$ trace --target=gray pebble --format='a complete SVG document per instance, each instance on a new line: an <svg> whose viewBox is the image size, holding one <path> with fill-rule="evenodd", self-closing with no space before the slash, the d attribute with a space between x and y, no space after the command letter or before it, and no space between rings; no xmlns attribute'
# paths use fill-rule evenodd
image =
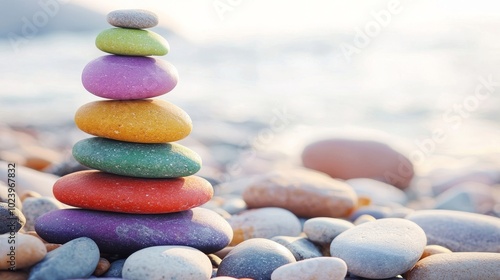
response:
<svg viewBox="0 0 500 280"><path fill-rule="evenodd" d="M9 204L7 203L0 202L0 234L3 234L13 232L17 232L26 224L26 219L22 212L18 208L14 207L14 208L9 207Z"/></svg>
<svg viewBox="0 0 500 280"><path fill-rule="evenodd" d="M344 231L354 227L354 224L348 221L342 219L326 217L318 217L316 218L311 218L305 222L303 231L311 241L315 242L319 244L330 244L334 238Z"/></svg>
<svg viewBox="0 0 500 280"><path fill-rule="evenodd" d="M87 278L91 276L97 266L100 256L99 250L96 244L92 239L85 237L81 237L68 242L56 249L48 253L43 260L34 266L31 270L29 280L41 280L48 279L52 280L82 278Z"/></svg>
<svg viewBox="0 0 500 280"><path fill-rule="evenodd" d="M112 262L110 268L101 276L108 278L112 277L116 277L118 278L122 277L122 272L123 266L126 260L127 259L119 259L117 260Z"/></svg>
<svg viewBox="0 0 500 280"><path fill-rule="evenodd" d="M317 248L315 244L308 239L304 237L277 236L270 239L282 245L291 251L297 261L308 259L312 258L321 257L322 255L321 251Z"/></svg>
<svg viewBox="0 0 500 280"><path fill-rule="evenodd" d="M111 12L107 15L107 19L108 23L114 26L118 27L140 29L155 27L158 23L158 19L157 15L152 12L146 10L138 9L124 9L122 10L116 10Z"/></svg>
<svg viewBox="0 0 500 280"><path fill-rule="evenodd" d="M48 212L62 208L61 204L53 198L45 197L29 197L24 200L23 205L24 205L23 212L26 218L26 222L25 231L31 231L35 230L35 220L39 217Z"/></svg>

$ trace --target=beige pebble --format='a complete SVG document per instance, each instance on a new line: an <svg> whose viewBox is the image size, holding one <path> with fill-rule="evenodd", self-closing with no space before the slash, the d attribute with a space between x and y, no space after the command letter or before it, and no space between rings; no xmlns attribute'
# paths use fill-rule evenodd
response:
<svg viewBox="0 0 500 280"><path fill-rule="evenodd" d="M101 276L102 275L108 271L111 265L109 261L107 259L100 257L102 258L100 258L95 270L94 269L93 275L97 276Z"/></svg>
<svg viewBox="0 0 500 280"><path fill-rule="evenodd" d="M453 252L445 247L438 245L427 245L424 249L424 251L420 259L422 259L432 255L443 253L451 253Z"/></svg>
<svg viewBox="0 0 500 280"><path fill-rule="evenodd" d="M31 235L19 233L13 238L8 234L0 235L0 270L5 270L14 265L16 270L30 267L37 263L44 258L47 253L47 251L43 243L37 238ZM12 242L13 239L15 243Z"/></svg>
<svg viewBox="0 0 500 280"><path fill-rule="evenodd" d="M377 219L372 216L367 214L364 214L360 216L352 223L355 225L359 225L368 222L372 222L376 220Z"/></svg>
<svg viewBox="0 0 500 280"><path fill-rule="evenodd" d="M28 198L38 198L43 196L38 193L34 191L29 191L29 190L25 192L24 191L22 195L21 196L21 201L23 201L27 199Z"/></svg>
<svg viewBox="0 0 500 280"><path fill-rule="evenodd" d="M5 280L26 280L30 277L29 276L28 272L22 271L0 271L0 279Z"/></svg>
<svg viewBox="0 0 500 280"><path fill-rule="evenodd" d="M299 217L311 218L316 217L331 217L336 218L349 216L357 205L358 200L355 192L349 185L339 180L334 179L324 174L315 171L303 169L298 169L268 173L249 185L243 193L243 197L249 208L272 207L278 207L286 209L292 212Z"/></svg>
<svg viewBox="0 0 500 280"><path fill-rule="evenodd" d="M464 252L459 253L454 253L436 254L425 258L419 261L406 275L406 280L435 280L442 279L465 280L475 279L488 280L495 280L500 279L500 253Z"/></svg>

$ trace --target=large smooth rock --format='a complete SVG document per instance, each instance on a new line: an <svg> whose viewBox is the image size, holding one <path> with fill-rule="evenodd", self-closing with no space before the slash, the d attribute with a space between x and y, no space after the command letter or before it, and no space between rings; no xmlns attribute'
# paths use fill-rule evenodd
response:
<svg viewBox="0 0 500 280"><path fill-rule="evenodd" d="M301 224L298 218L292 213L284 209L272 207L263 208L245 211L238 215L234 215L228 220L233 230L234 234L231 244L235 245L252 238L269 238L282 235L291 236L298 236L301 232Z"/></svg>
<svg viewBox="0 0 500 280"><path fill-rule="evenodd" d="M62 280L78 278L87 278L92 275L98 263L100 255L99 250L96 244L92 239L86 237L82 237L70 241L58 248L48 253L42 261L38 263L31 269L29 280L36 280L47 279L54 280Z"/></svg>
<svg viewBox="0 0 500 280"><path fill-rule="evenodd" d="M210 183L204 179L195 175L186 177L163 179L147 179L121 176L94 170L75 172L64 176L56 182L53 188L55 197L60 201L66 204L87 209L126 213L145 214L157 214L184 211L201 205L210 200L213 194L213 189Z"/></svg>
<svg viewBox="0 0 500 280"><path fill-rule="evenodd" d="M256 280L270 280L272 272L279 267L291 263L295 263L296 261L292 253L283 246L271 240L260 238L252 238L254 239L247 240L234 247L222 261L217 272L217 276L230 276L236 278L250 278Z"/></svg>
<svg viewBox="0 0 500 280"><path fill-rule="evenodd" d="M123 278L131 280L158 279L186 279L207 280L211 278L212 272L212 265L209 258L202 252L193 248L182 246L155 246L140 250L134 253L127 258L123 267Z"/></svg>
<svg viewBox="0 0 500 280"><path fill-rule="evenodd" d="M281 266L274 271L271 276L271 280L317 280L321 279L328 280L344 280L347 273L347 268L346 264L342 259L331 257L319 257L317 258L309 259Z"/></svg>
<svg viewBox="0 0 500 280"><path fill-rule="evenodd" d="M147 99L143 100L117 101L116 100L96 101L85 104L78 109L75 115L75 123L84 132L97 136L122 141L140 143L163 143L176 141L184 138L189 135L192 129L192 121L188 114L180 108L169 102L157 99Z"/></svg>
<svg viewBox="0 0 500 280"><path fill-rule="evenodd" d="M478 214L458 211L446 210L423 210L416 211L405 218L416 223L425 231L429 245L440 245L445 247L454 252L493 252L500 253L500 218Z"/></svg>
<svg viewBox="0 0 500 280"><path fill-rule="evenodd" d="M11 268L18 270L29 268L43 259L47 253L46 247L39 238L25 234L19 233L14 236L7 234L0 235L0 270L7 270Z"/></svg>
<svg viewBox="0 0 500 280"><path fill-rule="evenodd" d="M305 148L302 154L302 159L304 166L313 169L326 173L335 178L343 179L364 178L372 178L395 186L401 189L407 188L414 175L413 165L406 157L386 144L374 141L364 140L342 139L329 139L312 143Z"/></svg>
<svg viewBox="0 0 500 280"><path fill-rule="evenodd" d="M121 28L110 28L112 29L107 29L98 34L95 43L98 49L105 52L118 55L139 56L162 56L168 53L170 47L166 39L160 35L152 31L148 30Z"/></svg>
<svg viewBox="0 0 500 280"><path fill-rule="evenodd" d="M216 213L210 210L201 208L196 208L176 213L143 215L103 212L80 209L67 209L52 211L39 218L36 222L35 228L37 233L45 240L52 243L64 243L75 238L86 236L93 239L97 244L102 252L114 254L129 254L146 247L168 245L179 245L192 247L207 253L215 252L225 247L230 243L233 233L229 224Z"/></svg>
<svg viewBox="0 0 500 280"><path fill-rule="evenodd" d="M406 280L437 280L442 279L465 280L475 279L488 280L496 280L500 279L500 254L496 253L461 252L463 253L450 253L438 254L427 257L419 261L406 275Z"/></svg>
<svg viewBox="0 0 500 280"><path fill-rule="evenodd" d="M98 137L94 137L81 140L73 146L73 157L82 164L91 168L119 175L135 177L150 178L173 178L189 176L194 174L200 170L202 162L200 156L193 151L186 147L176 143L168 143L150 144L134 143L119 141Z"/></svg>
<svg viewBox="0 0 500 280"><path fill-rule="evenodd" d="M170 92L177 84L179 78L177 70L173 65L166 61L150 57L108 55L97 58L88 63L82 71L82 83L86 90L95 95L100 97L119 100L125 100L149 98L159 96Z"/></svg>
<svg viewBox="0 0 500 280"><path fill-rule="evenodd" d="M351 187L345 183L317 172L297 169L277 172L272 172L254 180L247 186L243 193L243 197L249 208L274 207L278 207L286 209L292 212L299 217L348 217L357 205L357 196Z"/></svg>
<svg viewBox="0 0 500 280"><path fill-rule="evenodd" d="M119 10L115 10L108 13L107 18L108 23L116 27L131 28L141 29L155 27L158 23L158 18L156 14L150 11L142 9L121 9Z"/></svg>
<svg viewBox="0 0 500 280"><path fill-rule="evenodd" d="M408 220L396 218L387 218L365 223L345 231L336 237L331 243L330 250L331 256L340 258L346 262L349 272L358 276L373 279L381 279L394 277L407 271L417 263L421 256L426 245L426 237L424 231L416 224Z"/></svg>

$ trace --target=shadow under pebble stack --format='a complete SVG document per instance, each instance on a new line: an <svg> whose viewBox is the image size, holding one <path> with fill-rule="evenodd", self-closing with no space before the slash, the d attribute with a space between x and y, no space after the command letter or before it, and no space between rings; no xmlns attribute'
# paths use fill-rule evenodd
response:
<svg viewBox="0 0 500 280"><path fill-rule="evenodd" d="M202 264L189 279L209 279L213 270L206 255L222 249L230 243L233 233L229 224L214 211L197 207L209 201L213 195L213 188L209 182L195 175L201 167L201 159L194 151L174 142L189 136L193 125L188 114L174 104L153 98L168 93L176 86L178 79L177 71L174 66L163 60L151 57L166 55L169 50L168 42L158 34L145 29L157 26L158 20L155 14L144 10L117 10L108 14L108 22L115 27L101 32L96 39L96 45L100 50L112 54L100 57L90 62L82 72L82 82L85 88L94 95L108 99L88 103L79 108L75 116L75 121L80 130L95 136L78 142L73 146L73 155L80 163L94 169L69 174L59 179L53 187L54 195L59 201L79 208L57 210L46 214L37 220L35 228L40 237L51 243L65 243L84 237L94 241L101 254L127 257L132 254L123 267L124 279L153 279L160 275L154 275L155 271L141 272L141 267L134 267L133 256L145 253L151 265L158 257L164 261L170 257L185 260L184 265L187 269L191 265L189 259L201 258ZM171 275L164 279L185 279L181 268L177 270L165 266ZM139 260L136 265L145 265Z"/></svg>

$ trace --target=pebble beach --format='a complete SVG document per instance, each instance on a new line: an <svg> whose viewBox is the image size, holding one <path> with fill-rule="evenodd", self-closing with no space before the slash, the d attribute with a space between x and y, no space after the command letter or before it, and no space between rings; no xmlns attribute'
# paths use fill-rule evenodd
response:
<svg viewBox="0 0 500 280"><path fill-rule="evenodd" d="M254 112L239 105L223 111L225 104L197 95L183 99L174 96L188 94L195 86L182 93L183 69L190 78L189 68L175 58L177 39L152 31L159 19L153 10L122 9L109 12L105 17L108 27L94 35L95 48L80 71L82 96L69 120L27 123L29 116L0 122L0 279L221 279L288 280L339 279L500 279L500 164L495 136L499 125L482 115L459 120L478 124L478 131L492 131L481 147L466 146L467 140L480 138L478 134L446 142L457 135L439 129L444 123L435 124L430 137L423 126L405 134L410 117L391 124L381 115L365 121L380 129L353 125L327 127L331 119L319 121L311 107L293 107L302 100L264 104ZM445 124L457 125L459 115L446 114ZM483 89L494 83L491 76L480 76ZM317 110L323 112L332 109L325 105ZM189 57L186 50L179 50L183 58Z"/></svg>

